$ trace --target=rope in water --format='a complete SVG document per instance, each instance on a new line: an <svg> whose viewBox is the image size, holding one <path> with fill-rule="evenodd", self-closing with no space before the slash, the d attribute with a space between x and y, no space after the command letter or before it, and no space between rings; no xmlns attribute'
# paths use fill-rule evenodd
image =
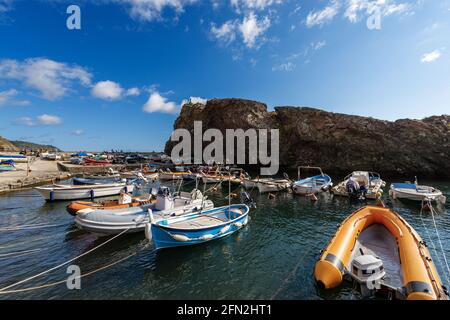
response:
<svg viewBox="0 0 450 320"><path fill-rule="evenodd" d="M450 284L448 277L449 274L450 276L450 270L448 262L446 257L445 252L443 248L442 241L437 227L434 215L434 210L433 205L432 207L430 202L431 217L432 216L433 223L436 233L438 240L438 241L442 254L445 264L447 271L446 277L447 281L447 284Z"/></svg>
<svg viewBox="0 0 450 320"><path fill-rule="evenodd" d="M420 216L422 224L427 234L429 240L432 246L433 250L441 268L445 271L444 265L439 255L435 244L431 237L431 235L427 227L423 218L424 203L423 199L420 212ZM442 248L442 243L440 243L443 256L445 260L447 267L447 272L449 269L445 255L445 254ZM434 225L437 235L439 235L435 222L433 212L432 214ZM444 273L447 284L450 285L450 282L447 273ZM431 211L433 208L431 204L428 199L428 205ZM440 236L439 238L439 243L440 241Z"/></svg>
<svg viewBox="0 0 450 320"><path fill-rule="evenodd" d="M111 263L98 268L88 272L79 276L80 279L94 274L100 271L107 269L124 261L136 255L141 251L145 249L149 246L150 243L147 243L144 247L133 253L125 257ZM67 280L62 280L54 282L53 282L33 287L26 288L6 291L0 290L0 295L4 294L8 294L25 292L37 290L46 288L58 285L65 283L67 283Z"/></svg>
<svg viewBox="0 0 450 320"><path fill-rule="evenodd" d="M68 264L84 256L85 256L99 248L112 241L128 231L131 228L129 228L109 239L97 246L71 259L56 266L46 270L38 274L12 284L0 289L0 294L1 294L8 289L9 289L18 285L29 281L48 273Z"/></svg>
<svg viewBox="0 0 450 320"><path fill-rule="evenodd" d="M16 257L25 255L40 251L42 250L38 248L39 249L34 249L19 251L6 253L4 254L0 254L0 259L5 258Z"/></svg>

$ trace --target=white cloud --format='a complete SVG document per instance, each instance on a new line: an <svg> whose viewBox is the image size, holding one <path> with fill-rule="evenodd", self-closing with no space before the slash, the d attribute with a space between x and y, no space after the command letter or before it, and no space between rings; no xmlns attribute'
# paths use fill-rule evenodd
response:
<svg viewBox="0 0 450 320"><path fill-rule="evenodd" d="M207 101L207 99L199 97L189 97L191 98L182 100L181 105L182 106L187 103L197 104L201 104L206 105Z"/></svg>
<svg viewBox="0 0 450 320"><path fill-rule="evenodd" d="M442 55L440 50L434 50L434 51L427 53L422 56L421 61L423 63L428 63L433 62L439 59L441 56Z"/></svg>
<svg viewBox="0 0 450 320"><path fill-rule="evenodd" d="M0 93L0 106L4 104L9 101L11 101L9 100L19 92L15 89L9 89L9 90L1 92Z"/></svg>
<svg viewBox="0 0 450 320"><path fill-rule="evenodd" d="M243 38L245 45L249 48L258 47L256 42L259 37L264 34L264 33L270 26L270 20L267 16L260 20L258 20L257 16L252 12L249 13L239 25L239 29Z"/></svg>
<svg viewBox="0 0 450 320"><path fill-rule="evenodd" d="M70 65L65 63L43 58L31 58L23 61L9 59L0 61L0 78L16 80L21 81L26 86L39 91L44 98L50 100L58 99L67 94L67 93L76 82L84 86L90 86L92 75L86 69L76 65Z"/></svg>
<svg viewBox="0 0 450 320"><path fill-rule="evenodd" d="M31 126L42 125L57 125L62 123L62 119L60 117L53 115L43 114L35 118L29 117L21 117L14 120L14 124L19 125Z"/></svg>
<svg viewBox="0 0 450 320"><path fill-rule="evenodd" d="M230 20L221 25L223 26L218 27L213 23L210 30L212 36L222 44L227 45L235 40L236 36L236 21L234 21Z"/></svg>
<svg viewBox="0 0 450 320"><path fill-rule="evenodd" d="M77 129L72 132L71 133L71 134L76 136L80 136L84 134L84 130L80 129Z"/></svg>
<svg viewBox="0 0 450 320"><path fill-rule="evenodd" d="M309 29L310 28L314 26L321 26L330 21L336 16L340 7L340 3L336 0L332 0L328 6L321 10L309 12L309 13L306 19L306 25Z"/></svg>
<svg viewBox="0 0 450 320"><path fill-rule="evenodd" d="M296 66L293 62L286 62L272 67L272 71L282 71L289 72L294 70Z"/></svg>
<svg viewBox="0 0 450 320"><path fill-rule="evenodd" d="M365 15L367 16L379 12L383 16L391 16L389 15L411 12L412 8L412 5L407 3L396 3L391 0L347 0L347 4L346 9L344 15L350 22L355 23L360 21L361 17Z"/></svg>
<svg viewBox="0 0 450 320"><path fill-rule="evenodd" d="M140 92L139 88L133 87L134 88L130 88L126 91L126 95L129 96L137 96L141 93Z"/></svg>
<svg viewBox="0 0 450 320"><path fill-rule="evenodd" d="M35 125L35 121L30 117L21 117L14 120L14 123L18 125L33 126Z"/></svg>
<svg viewBox="0 0 450 320"><path fill-rule="evenodd" d="M273 5L283 3L284 0L230 0L231 4L236 10L240 11L241 7L242 8L253 10L263 10Z"/></svg>
<svg viewBox="0 0 450 320"><path fill-rule="evenodd" d="M91 90L91 93L94 97L106 100L116 100L122 97L124 90L121 86L121 85L113 81L108 80L104 81L97 82Z"/></svg>
<svg viewBox="0 0 450 320"><path fill-rule="evenodd" d="M60 117L53 115L44 114L37 117L37 123L43 125L57 125L61 123L62 123L62 119Z"/></svg>
<svg viewBox="0 0 450 320"><path fill-rule="evenodd" d="M185 6L190 5L198 1L196 0L114 0L118 3L122 3L130 7L129 12L132 17L138 20L144 21L148 22L161 19L162 17L162 12L167 8L174 10L178 14L183 12Z"/></svg>
<svg viewBox="0 0 450 320"><path fill-rule="evenodd" d="M13 0L0 0L0 14L11 10L12 8L12 4Z"/></svg>
<svg viewBox="0 0 450 320"><path fill-rule="evenodd" d="M326 41L319 41L317 42L313 42L311 43L311 47L315 50L319 50L325 46L326 45Z"/></svg>
<svg viewBox="0 0 450 320"><path fill-rule="evenodd" d="M177 113L179 109L179 106L174 102L167 101L167 98L164 97L159 94L159 92L152 92L148 100L144 105L143 107L143 111L150 113L156 112L169 113Z"/></svg>

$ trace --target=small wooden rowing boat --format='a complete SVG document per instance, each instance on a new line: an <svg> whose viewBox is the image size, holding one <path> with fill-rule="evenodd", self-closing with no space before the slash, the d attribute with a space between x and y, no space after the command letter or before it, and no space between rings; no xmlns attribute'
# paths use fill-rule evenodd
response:
<svg viewBox="0 0 450 320"><path fill-rule="evenodd" d="M387 208L375 206L367 206L358 210L345 219L315 265L315 279L326 288L334 288L341 284L345 276L352 279L368 290L378 292L389 292L392 297L400 299L410 299L435 300L448 299L448 294L440 279L425 243L414 229L398 214Z"/></svg>
<svg viewBox="0 0 450 320"><path fill-rule="evenodd" d="M5 161L0 161L0 171L12 171L16 170L16 168L13 160L3 160Z"/></svg>
<svg viewBox="0 0 450 320"><path fill-rule="evenodd" d="M87 157L83 159L83 161L85 165L100 166L109 165L110 163L110 161L103 159L99 159L87 158Z"/></svg>
<svg viewBox="0 0 450 320"><path fill-rule="evenodd" d="M75 201L69 204L65 209L72 215L76 215L78 211L85 209L104 210L115 210L128 208L133 207L137 207L150 204L156 201L151 199L151 195L147 196L132 197L131 195L127 194L121 194L118 200L109 200L100 202L86 201Z"/></svg>
<svg viewBox="0 0 450 320"><path fill-rule="evenodd" d="M27 156L19 154L0 154L0 162L2 161L6 161L11 160L15 162L16 163L24 163L28 162L28 160Z"/></svg>
<svg viewBox="0 0 450 320"><path fill-rule="evenodd" d="M331 177L323 173L322 169L319 167L300 166L298 169L298 180L292 184L292 189L295 194L303 195L314 194L325 191L332 187L332 181ZM312 176L302 179L301 178L301 169L312 169L317 170L321 173L318 175Z"/></svg>
<svg viewBox="0 0 450 320"><path fill-rule="evenodd" d="M222 238L232 234L240 229L248 223L248 217L249 207L244 204L237 204L213 209L201 212L196 212L177 217L163 219L158 221L154 218L151 210L149 210L150 222L146 224L145 231L146 237L153 242L156 249L184 246L199 244Z"/></svg>
<svg viewBox="0 0 450 320"><path fill-rule="evenodd" d="M263 178L250 179L241 179L241 183L246 189L250 189L257 188L260 193L264 193L275 192L286 190L291 186L291 182L289 180L285 179Z"/></svg>

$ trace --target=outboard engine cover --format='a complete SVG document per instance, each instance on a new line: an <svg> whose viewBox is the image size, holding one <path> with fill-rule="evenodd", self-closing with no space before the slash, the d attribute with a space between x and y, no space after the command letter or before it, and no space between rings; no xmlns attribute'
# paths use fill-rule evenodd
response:
<svg viewBox="0 0 450 320"><path fill-rule="evenodd" d="M362 286L366 287L369 289L379 289L381 280L386 275L384 268L382 260L375 256L366 254L356 257L351 263L351 269L350 276Z"/></svg>
<svg viewBox="0 0 450 320"><path fill-rule="evenodd" d="M165 187L161 187L158 191L158 193L156 199L155 209L159 211L173 209L174 205L174 201L171 195L170 190L169 188Z"/></svg>

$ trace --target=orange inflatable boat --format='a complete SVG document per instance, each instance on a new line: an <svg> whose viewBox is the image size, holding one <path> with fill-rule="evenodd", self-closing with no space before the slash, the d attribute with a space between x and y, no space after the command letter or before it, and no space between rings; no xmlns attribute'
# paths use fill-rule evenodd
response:
<svg viewBox="0 0 450 320"><path fill-rule="evenodd" d="M448 291L442 284L425 242L420 237L414 229L399 215L387 208L375 206L367 206L358 210L345 219L315 265L315 279L327 289L339 286L345 277L349 277L370 290L389 292L390 297L399 299L442 300L448 300Z"/></svg>
<svg viewBox="0 0 450 320"><path fill-rule="evenodd" d="M117 200L109 200L101 202L79 201L75 201L69 204L66 208L70 214L75 216L79 210L90 208L93 209L101 209L99 210L105 209L110 210L119 209L123 209L131 207L135 207L153 203L156 202L148 197L130 197L130 201L122 201L121 199Z"/></svg>

